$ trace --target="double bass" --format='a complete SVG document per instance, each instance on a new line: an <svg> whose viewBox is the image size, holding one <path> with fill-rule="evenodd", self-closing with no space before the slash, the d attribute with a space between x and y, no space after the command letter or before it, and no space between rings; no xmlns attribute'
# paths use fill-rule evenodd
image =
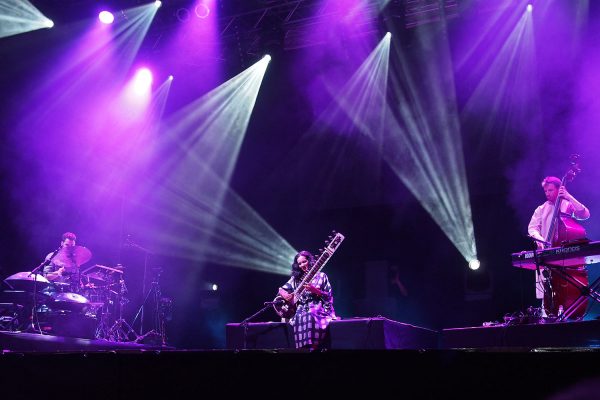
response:
<svg viewBox="0 0 600 400"><path fill-rule="evenodd" d="M579 298L582 293L574 284L569 282L568 279L573 279L588 287L588 273L584 265L565 267L554 267L547 270L550 276L545 276L551 287L544 291L544 306L547 315L559 316L561 309L566 310ZM572 216L561 211L562 197L556 196L551 224L546 240L547 243L551 243L552 247L565 247L572 243L579 243L583 241L588 241L585 228L578 223ZM566 182L571 182L581 170L578 162L579 156L574 154L570 158L571 166L562 178L560 186L565 186ZM573 311L569 313L569 318L576 319L583 317L587 308L587 298ZM554 268L561 268L560 272Z"/></svg>

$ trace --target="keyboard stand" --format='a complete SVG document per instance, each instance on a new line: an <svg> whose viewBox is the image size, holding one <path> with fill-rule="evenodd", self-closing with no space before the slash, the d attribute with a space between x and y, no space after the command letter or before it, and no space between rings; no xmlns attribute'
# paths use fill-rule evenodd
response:
<svg viewBox="0 0 600 400"><path fill-rule="evenodd" d="M564 311L562 315L558 316L556 321L559 322L563 321L571 316L586 299L589 298L600 303L600 294L596 291L600 285L600 276L590 285L586 285L574 278L567 272L566 272L564 267L560 267L551 265L543 265L553 272L557 272L562 279L576 287L579 290L580 294Z"/></svg>

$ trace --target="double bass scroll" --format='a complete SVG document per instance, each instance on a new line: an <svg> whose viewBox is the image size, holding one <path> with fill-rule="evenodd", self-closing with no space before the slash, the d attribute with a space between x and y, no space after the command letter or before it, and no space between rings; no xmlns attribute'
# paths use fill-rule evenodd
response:
<svg viewBox="0 0 600 400"><path fill-rule="evenodd" d="M553 247L558 247L564 244L578 239L582 239L586 237L586 229L574 220L571 216L563 214L560 210L563 197L557 197L555 201L551 225L546 238L546 242L551 243ZM570 156L571 166L562 178L560 186L565 186L566 182L571 182L581 170L579 164L579 154L574 154Z"/></svg>

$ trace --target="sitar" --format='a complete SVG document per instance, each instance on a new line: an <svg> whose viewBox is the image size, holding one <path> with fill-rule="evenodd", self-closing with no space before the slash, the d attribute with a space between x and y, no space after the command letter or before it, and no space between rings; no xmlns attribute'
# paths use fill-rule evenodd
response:
<svg viewBox="0 0 600 400"><path fill-rule="evenodd" d="M295 301L303 295L306 289L305 284L309 283L323 268L345 238L343 234L334 231L326 243L325 248L321 250L320 254L317 258L313 265L304 275L301 281L293 292L292 301L290 302L286 301L281 295L277 295L273 302L273 306L277 314L282 318L288 319L294 316L296 312L296 305Z"/></svg>

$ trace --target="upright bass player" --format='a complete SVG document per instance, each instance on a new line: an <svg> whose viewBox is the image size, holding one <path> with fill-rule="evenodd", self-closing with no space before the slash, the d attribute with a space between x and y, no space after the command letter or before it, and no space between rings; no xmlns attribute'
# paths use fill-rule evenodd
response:
<svg viewBox="0 0 600 400"><path fill-rule="evenodd" d="M585 230L577 224L576 220L584 220L590 218L590 211L572 195L568 192L564 185L564 181L554 176L548 176L541 182L547 201L535 209L528 226L528 232L531 237L537 240L538 249L553 246L560 246L562 241L576 239L577 234L567 238L561 238L560 233L565 231L565 226L581 235L585 236ZM574 299L580 295L576 292L571 295L567 292L574 290L574 286L545 268L540 268L541 276L536 276L536 297L542 300L542 306L545 316L558 316L560 309L566 309ZM565 272L587 286L587 271L583 265L570 268ZM579 318L584 315L587 302L583 302L572 317ZM563 224L563 230L559 224Z"/></svg>

